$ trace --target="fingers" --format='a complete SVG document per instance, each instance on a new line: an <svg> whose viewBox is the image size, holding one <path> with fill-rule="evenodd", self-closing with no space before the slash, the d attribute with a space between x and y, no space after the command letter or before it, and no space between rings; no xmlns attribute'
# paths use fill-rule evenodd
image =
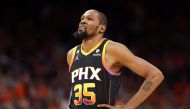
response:
<svg viewBox="0 0 190 109"><path fill-rule="evenodd" d="M110 109L114 107L113 106L108 104L100 104L96 106L99 107L105 107Z"/></svg>

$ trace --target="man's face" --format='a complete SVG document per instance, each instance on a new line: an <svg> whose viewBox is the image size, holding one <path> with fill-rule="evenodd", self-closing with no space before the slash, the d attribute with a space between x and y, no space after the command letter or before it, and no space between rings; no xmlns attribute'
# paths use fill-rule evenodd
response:
<svg viewBox="0 0 190 109"><path fill-rule="evenodd" d="M88 35L88 36L92 36L97 34L98 32L98 28L100 25L98 14L96 11L90 10L88 11L87 11L81 16L81 20L79 24L78 31L79 33L82 32L86 31Z"/></svg>

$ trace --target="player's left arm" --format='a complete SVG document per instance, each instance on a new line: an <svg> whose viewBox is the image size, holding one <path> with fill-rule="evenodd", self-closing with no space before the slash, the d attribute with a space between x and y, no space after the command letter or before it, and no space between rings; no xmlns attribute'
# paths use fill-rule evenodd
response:
<svg viewBox="0 0 190 109"><path fill-rule="evenodd" d="M135 73L139 75L144 77L145 79L142 85L137 93L123 106L115 106L115 107L110 105L104 104L98 106L102 107L106 107L112 109L121 109L121 108L122 107L122 109L135 109L137 107L157 88L162 81L163 81L164 77L161 71L153 65L143 59L136 56L125 46L119 43L113 42L114 43L110 44L112 50L113 48L114 52L112 52L112 57L115 61L116 62L124 66L125 66L131 70Z"/></svg>

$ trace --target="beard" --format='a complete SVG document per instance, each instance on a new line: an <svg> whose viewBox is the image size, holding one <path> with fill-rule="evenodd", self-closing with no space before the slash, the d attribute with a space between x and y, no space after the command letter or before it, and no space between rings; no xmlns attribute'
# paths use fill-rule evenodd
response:
<svg viewBox="0 0 190 109"><path fill-rule="evenodd" d="M73 36L77 39L78 39L82 40L87 38L88 36L87 29L85 29L85 30L81 32L77 31L73 33Z"/></svg>

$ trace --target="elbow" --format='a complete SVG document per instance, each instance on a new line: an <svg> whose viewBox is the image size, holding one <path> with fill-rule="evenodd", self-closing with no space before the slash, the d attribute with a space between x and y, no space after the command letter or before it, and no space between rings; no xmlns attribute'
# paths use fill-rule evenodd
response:
<svg viewBox="0 0 190 109"><path fill-rule="evenodd" d="M162 72L161 71L157 73L157 79L158 77L161 83L164 79L164 76Z"/></svg>
<svg viewBox="0 0 190 109"><path fill-rule="evenodd" d="M147 77L147 79L150 78L148 79L153 79L160 82L160 83L164 80L164 76L162 72L160 70L156 70L154 71L153 71L150 73L149 74Z"/></svg>

